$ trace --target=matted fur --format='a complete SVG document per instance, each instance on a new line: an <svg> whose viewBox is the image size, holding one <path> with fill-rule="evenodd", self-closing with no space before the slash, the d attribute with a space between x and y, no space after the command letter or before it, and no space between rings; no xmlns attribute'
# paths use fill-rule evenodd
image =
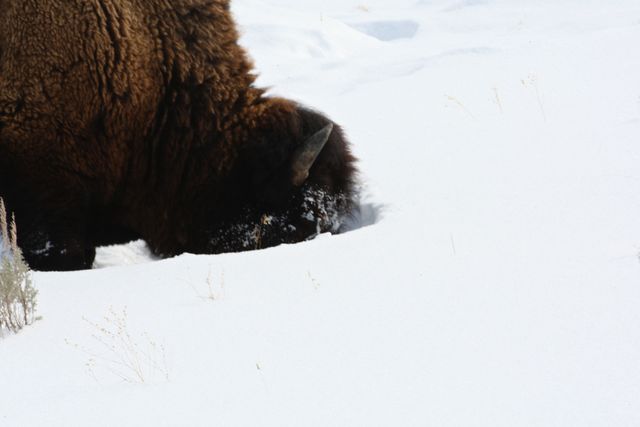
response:
<svg viewBox="0 0 640 427"><path fill-rule="evenodd" d="M339 217L347 214L353 200L354 161L342 132L337 125L302 188L291 185L290 158L298 145L331 121L322 115L284 99L266 97L262 89L254 87L251 63L238 43L238 34L226 0L0 0L0 194L15 215L20 229L19 243L31 267L39 269L74 269L91 267L96 246L144 238L156 254L167 256L183 252L212 253L304 240L315 232L336 229L336 221L328 221L326 200ZM284 225L265 231L255 245L244 246L242 236L233 236L231 230L239 225L263 228L267 217L276 218ZM323 194L313 204L308 194Z"/></svg>

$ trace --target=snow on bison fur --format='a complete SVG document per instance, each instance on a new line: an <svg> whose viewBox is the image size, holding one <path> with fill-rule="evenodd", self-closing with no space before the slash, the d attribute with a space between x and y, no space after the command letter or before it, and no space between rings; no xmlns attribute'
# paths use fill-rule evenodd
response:
<svg viewBox="0 0 640 427"><path fill-rule="evenodd" d="M320 232L336 232L354 204L354 160L341 129L325 116L288 100L265 96L264 90L254 87L251 62L238 43L238 35L227 0L0 0L0 195L17 218L19 243L30 266L42 270L67 270L91 268L97 246L143 238L159 257L183 253L215 253L244 250L306 240Z"/></svg>

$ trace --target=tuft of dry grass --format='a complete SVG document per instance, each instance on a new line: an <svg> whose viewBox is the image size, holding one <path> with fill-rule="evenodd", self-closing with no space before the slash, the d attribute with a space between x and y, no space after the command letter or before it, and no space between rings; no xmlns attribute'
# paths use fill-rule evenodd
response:
<svg viewBox="0 0 640 427"><path fill-rule="evenodd" d="M133 334L129 329L128 315L126 307L119 312L110 307L108 312L103 318L103 322L99 323L91 321L86 318L82 318L93 329L91 337L96 345L89 349L66 340L67 344L89 356L86 366L88 374L98 382L97 368L100 368L119 378L125 382L143 384L151 382L169 382L169 372L164 345L158 343L145 332L138 334Z"/></svg>
<svg viewBox="0 0 640 427"><path fill-rule="evenodd" d="M207 277L205 281L205 286L203 287L193 285L191 281L188 281L188 283L195 292L198 298L207 301L217 301L224 298L226 293L225 288L225 282L224 271L220 272L220 277L218 281L214 281L213 276L212 270L210 267Z"/></svg>
<svg viewBox="0 0 640 427"><path fill-rule="evenodd" d="M470 118L474 119L476 118L474 114L458 99L450 95L445 95L447 101L459 108L467 114Z"/></svg>
<svg viewBox="0 0 640 427"><path fill-rule="evenodd" d="M0 244L0 337L6 331L17 333L26 326L31 324L36 320L37 292L33 285L31 272L23 257L22 253L17 244L17 229L15 218L12 217L10 224L3 200L0 197L0 236L2 240Z"/></svg>
<svg viewBox="0 0 640 427"><path fill-rule="evenodd" d="M544 121L547 122L547 116L542 99L540 91L538 84L538 77L534 74L529 74L526 79L521 79L521 82L524 88L531 88L534 90L539 108Z"/></svg>

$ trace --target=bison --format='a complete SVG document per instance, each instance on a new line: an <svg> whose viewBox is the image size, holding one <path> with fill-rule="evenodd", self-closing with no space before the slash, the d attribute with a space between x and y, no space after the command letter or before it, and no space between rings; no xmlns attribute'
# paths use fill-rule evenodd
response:
<svg viewBox="0 0 640 427"><path fill-rule="evenodd" d="M355 205L355 160L341 128L324 115L286 99L268 96L256 86L251 62L238 42L238 33L227 0L0 0L0 195L17 219L19 244L30 267L41 270L69 270L91 268L97 246L144 239L155 254L165 257L183 253L214 253L238 251L303 241L323 232L336 232Z"/></svg>

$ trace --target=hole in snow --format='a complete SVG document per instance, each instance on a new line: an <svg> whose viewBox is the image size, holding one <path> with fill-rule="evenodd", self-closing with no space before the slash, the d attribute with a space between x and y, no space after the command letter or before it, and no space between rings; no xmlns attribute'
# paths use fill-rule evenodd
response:
<svg viewBox="0 0 640 427"><path fill-rule="evenodd" d="M443 9L443 11L447 12L451 12L463 9L470 7L478 6L487 4L487 0L463 0L456 2Z"/></svg>
<svg viewBox="0 0 640 427"><path fill-rule="evenodd" d="M380 219L385 208L384 204L364 203L359 205L351 215L351 217L345 221L340 230L341 233L348 232L376 224Z"/></svg>
<svg viewBox="0 0 640 427"><path fill-rule="evenodd" d="M417 33L420 26L417 22L408 20L402 20L400 21L378 21L348 24L353 28L363 33L382 41L390 41L407 38L413 38Z"/></svg>

